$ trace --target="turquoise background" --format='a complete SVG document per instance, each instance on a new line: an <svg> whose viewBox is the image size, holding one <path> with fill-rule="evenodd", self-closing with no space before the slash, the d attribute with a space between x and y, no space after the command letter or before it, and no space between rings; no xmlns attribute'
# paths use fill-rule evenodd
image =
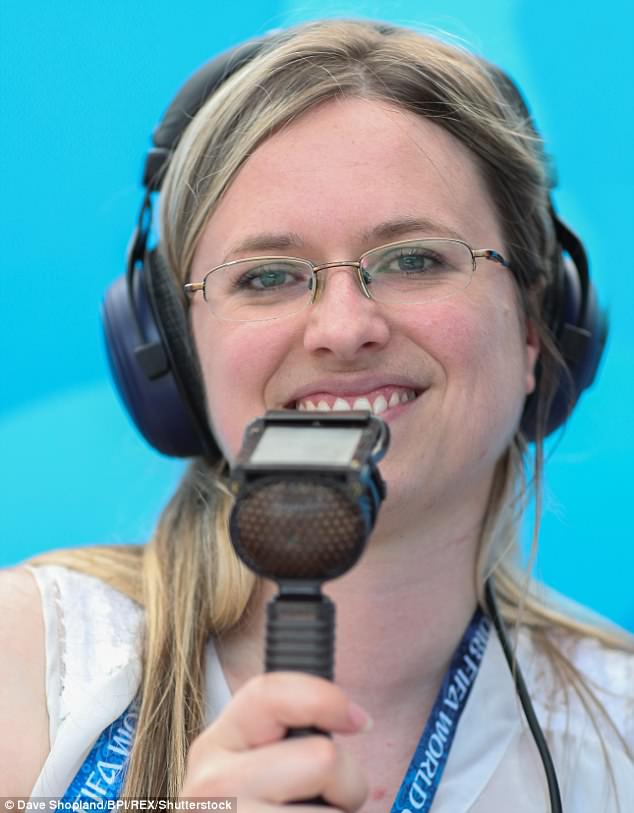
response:
<svg viewBox="0 0 634 813"><path fill-rule="evenodd" d="M551 448L547 472L548 485L538 575L561 590L634 630L632 499L634 340L632 225L634 221L633 4L624 0L598 3L505 0L369 3L243 2L232 11L228 4L147 2L24 2L4 2L0 9L2 295L0 305L0 348L3 370L0 397L0 453L2 457L0 564L10 564L43 549L89 543L144 540L183 466L159 457L136 436L111 390L102 343L99 307L106 286L122 272L125 249L140 200L139 172L152 127L184 79L217 51L272 28L323 15L368 16L449 32L510 72L522 86L558 166L559 186L556 198L564 218L584 237L592 262L592 275L612 318L608 352L594 389L584 397L566 431Z"/></svg>

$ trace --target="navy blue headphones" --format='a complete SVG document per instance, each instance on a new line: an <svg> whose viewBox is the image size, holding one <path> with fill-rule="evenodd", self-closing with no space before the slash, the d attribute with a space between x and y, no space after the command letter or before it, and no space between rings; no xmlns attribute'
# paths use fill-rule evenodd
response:
<svg viewBox="0 0 634 813"><path fill-rule="evenodd" d="M189 122L224 80L253 58L267 45L284 34L252 41L224 53L204 65L181 88L152 134L153 145L145 159L143 183L146 192L128 251L126 272L109 287L102 307L107 352L114 381L129 414L148 443L164 454L177 457L204 456L213 461L222 458L207 419L201 372L189 330L185 301L159 251L148 247L152 216L152 194L159 191L168 161ZM558 257L554 283L545 298L546 319L568 369L560 381L544 424L548 435L564 423L582 392L592 384L605 344L608 327L606 315L601 311L589 274L587 255L580 240L557 216L551 204L551 212L558 244ZM519 91L508 76L489 66L504 96L528 117L529 113ZM521 427L528 441L536 438L537 400L532 394L526 401ZM390 31L389 26L378 26L381 31Z"/></svg>

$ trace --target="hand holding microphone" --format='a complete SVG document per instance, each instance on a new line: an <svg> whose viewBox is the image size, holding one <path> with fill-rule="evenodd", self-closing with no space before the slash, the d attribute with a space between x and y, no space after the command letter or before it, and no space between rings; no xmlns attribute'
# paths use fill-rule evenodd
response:
<svg viewBox="0 0 634 813"><path fill-rule="evenodd" d="M324 810L323 806L310 801L320 795L328 807L351 813L359 810L367 795L367 782L360 767L347 751L325 735L285 739L286 729L312 727L342 735L353 735L365 731L369 718L364 711L350 702L342 690L330 681L301 673L279 672L259 675L245 683L215 721L193 743L189 750L186 777L181 792L181 797L238 797L240 813L282 813L291 801L306 799L300 806L293 805L299 811Z"/></svg>

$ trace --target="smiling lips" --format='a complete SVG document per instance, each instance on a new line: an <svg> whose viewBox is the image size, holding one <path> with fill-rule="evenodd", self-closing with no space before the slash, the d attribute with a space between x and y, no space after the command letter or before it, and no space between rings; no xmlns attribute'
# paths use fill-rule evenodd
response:
<svg viewBox="0 0 634 813"><path fill-rule="evenodd" d="M315 393L307 397L303 397L296 401L295 408L301 411L341 411L364 410L370 411L375 415L379 415L391 408L413 401L417 396L416 392L411 388L392 386L387 386L361 396L337 396L327 393Z"/></svg>

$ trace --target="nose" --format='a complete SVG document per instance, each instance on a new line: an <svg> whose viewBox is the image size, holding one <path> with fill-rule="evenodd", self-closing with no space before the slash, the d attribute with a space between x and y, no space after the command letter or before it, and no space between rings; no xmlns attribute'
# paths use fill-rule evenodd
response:
<svg viewBox="0 0 634 813"><path fill-rule="evenodd" d="M356 268L344 264L323 266L319 272L319 286L315 302L308 308L306 325L304 333L304 346L308 351L323 354L332 354L343 361L354 361L360 353L381 349L390 339L390 328L381 306L363 292Z"/></svg>

